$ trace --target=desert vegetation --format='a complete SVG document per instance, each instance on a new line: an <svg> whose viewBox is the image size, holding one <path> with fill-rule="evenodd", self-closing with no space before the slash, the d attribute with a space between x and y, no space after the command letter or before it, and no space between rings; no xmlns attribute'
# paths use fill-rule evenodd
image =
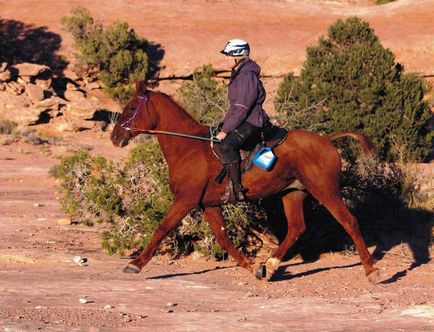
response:
<svg viewBox="0 0 434 332"><path fill-rule="evenodd" d="M280 85L275 102L276 110L281 116L281 122L289 128L303 128L324 134L347 130L356 130L365 133L376 143L380 160L405 162L424 161L431 151L433 134L428 125L431 115L429 103L423 98L430 87L420 78L412 74L405 73L403 65L395 63L393 53L382 46L378 38L369 24L353 16L345 21L339 20L329 27L327 36L319 39L318 44L307 48L307 57L299 78L289 73Z"/></svg>
<svg viewBox="0 0 434 332"><path fill-rule="evenodd" d="M149 71L147 49L148 43L146 39L138 35L130 28L126 22L117 21L113 25L106 27L99 23L95 22L90 12L86 8L80 7L76 7L71 10L71 15L62 18L62 23L65 29L72 34L77 51L76 56L78 61L78 65L90 75L97 76L103 83L107 92L115 99L124 102L130 97L133 91L131 84L136 80L145 80Z"/></svg>

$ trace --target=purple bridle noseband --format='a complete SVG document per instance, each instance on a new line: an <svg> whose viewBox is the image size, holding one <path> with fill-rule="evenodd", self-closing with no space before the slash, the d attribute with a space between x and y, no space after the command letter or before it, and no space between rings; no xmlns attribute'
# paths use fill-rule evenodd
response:
<svg viewBox="0 0 434 332"><path fill-rule="evenodd" d="M129 127L133 121L136 117L144 102L146 103L146 108L148 109L147 103L148 105L149 96L146 92L143 96L138 95L135 97L139 98L140 102L139 104L134 110L132 114L126 122L120 125L122 128L128 131L131 131L134 130Z"/></svg>

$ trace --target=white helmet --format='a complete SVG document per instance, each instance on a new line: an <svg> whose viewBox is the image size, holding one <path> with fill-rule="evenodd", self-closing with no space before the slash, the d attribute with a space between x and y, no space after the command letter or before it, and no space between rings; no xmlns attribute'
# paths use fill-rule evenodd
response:
<svg viewBox="0 0 434 332"><path fill-rule="evenodd" d="M221 52L223 54L230 56L236 57L241 56L248 56L250 52L250 48L248 43L244 40L240 39L233 39L228 41L225 47Z"/></svg>

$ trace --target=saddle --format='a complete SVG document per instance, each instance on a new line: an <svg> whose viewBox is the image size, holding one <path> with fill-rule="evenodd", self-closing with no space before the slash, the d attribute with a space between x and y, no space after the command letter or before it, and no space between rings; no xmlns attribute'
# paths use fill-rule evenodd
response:
<svg viewBox="0 0 434 332"><path fill-rule="evenodd" d="M260 149L265 146L266 147L273 148L283 143L287 137L288 131L285 129L277 126L271 125L270 126L264 127L261 131L261 135L256 135L249 140L242 146L240 150L241 162L241 173L244 174L253 168L253 158ZM223 167L222 169L215 179L216 183L221 183L226 175L226 171ZM221 152L220 144L215 144L213 149L220 161L222 156Z"/></svg>

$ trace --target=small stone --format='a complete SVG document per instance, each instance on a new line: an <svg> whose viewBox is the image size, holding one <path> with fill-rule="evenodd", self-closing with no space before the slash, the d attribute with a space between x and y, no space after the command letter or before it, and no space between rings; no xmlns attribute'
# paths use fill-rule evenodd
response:
<svg viewBox="0 0 434 332"><path fill-rule="evenodd" d="M91 82L93 83L89 83L87 86L88 89L92 90L101 89L101 85L97 82Z"/></svg>
<svg viewBox="0 0 434 332"><path fill-rule="evenodd" d="M75 256L73 260L75 263L81 266L85 266L88 260L86 259L88 258L84 258L80 256Z"/></svg>
<svg viewBox="0 0 434 332"><path fill-rule="evenodd" d="M80 298L79 301L81 304L85 304L90 302L85 298Z"/></svg>
<svg viewBox="0 0 434 332"><path fill-rule="evenodd" d="M42 207L43 205L37 202L38 203L34 203L33 206L36 207Z"/></svg>
<svg viewBox="0 0 434 332"><path fill-rule="evenodd" d="M170 302L165 305L168 307L173 307L177 305L177 303L172 303Z"/></svg>
<svg viewBox="0 0 434 332"><path fill-rule="evenodd" d="M115 308L114 307L113 305L108 305L110 304L104 306L105 311L106 310Z"/></svg>
<svg viewBox="0 0 434 332"><path fill-rule="evenodd" d="M20 95L25 91L25 87L17 82L12 81L6 84L6 89L5 89L7 93L15 95Z"/></svg>
<svg viewBox="0 0 434 332"><path fill-rule="evenodd" d="M70 225L72 224L72 220L69 218L61 218L57 220L57 224L60 225L65 226Z"/></svg>
<svg viewBox="0 0 434 332"><path fill-rule="evenodd" d="M27 86L26 84L25 92L32 102L38 102L43 100L44 98L44 89L41 87L35 84L28 84Z"/></svg>
<svg viewBox="0 0 434 332"><path fill-rule="evenodd" d="M9 70L6 70L0 73L0 81L6 82L11 80L12 76Z"/></svg>

